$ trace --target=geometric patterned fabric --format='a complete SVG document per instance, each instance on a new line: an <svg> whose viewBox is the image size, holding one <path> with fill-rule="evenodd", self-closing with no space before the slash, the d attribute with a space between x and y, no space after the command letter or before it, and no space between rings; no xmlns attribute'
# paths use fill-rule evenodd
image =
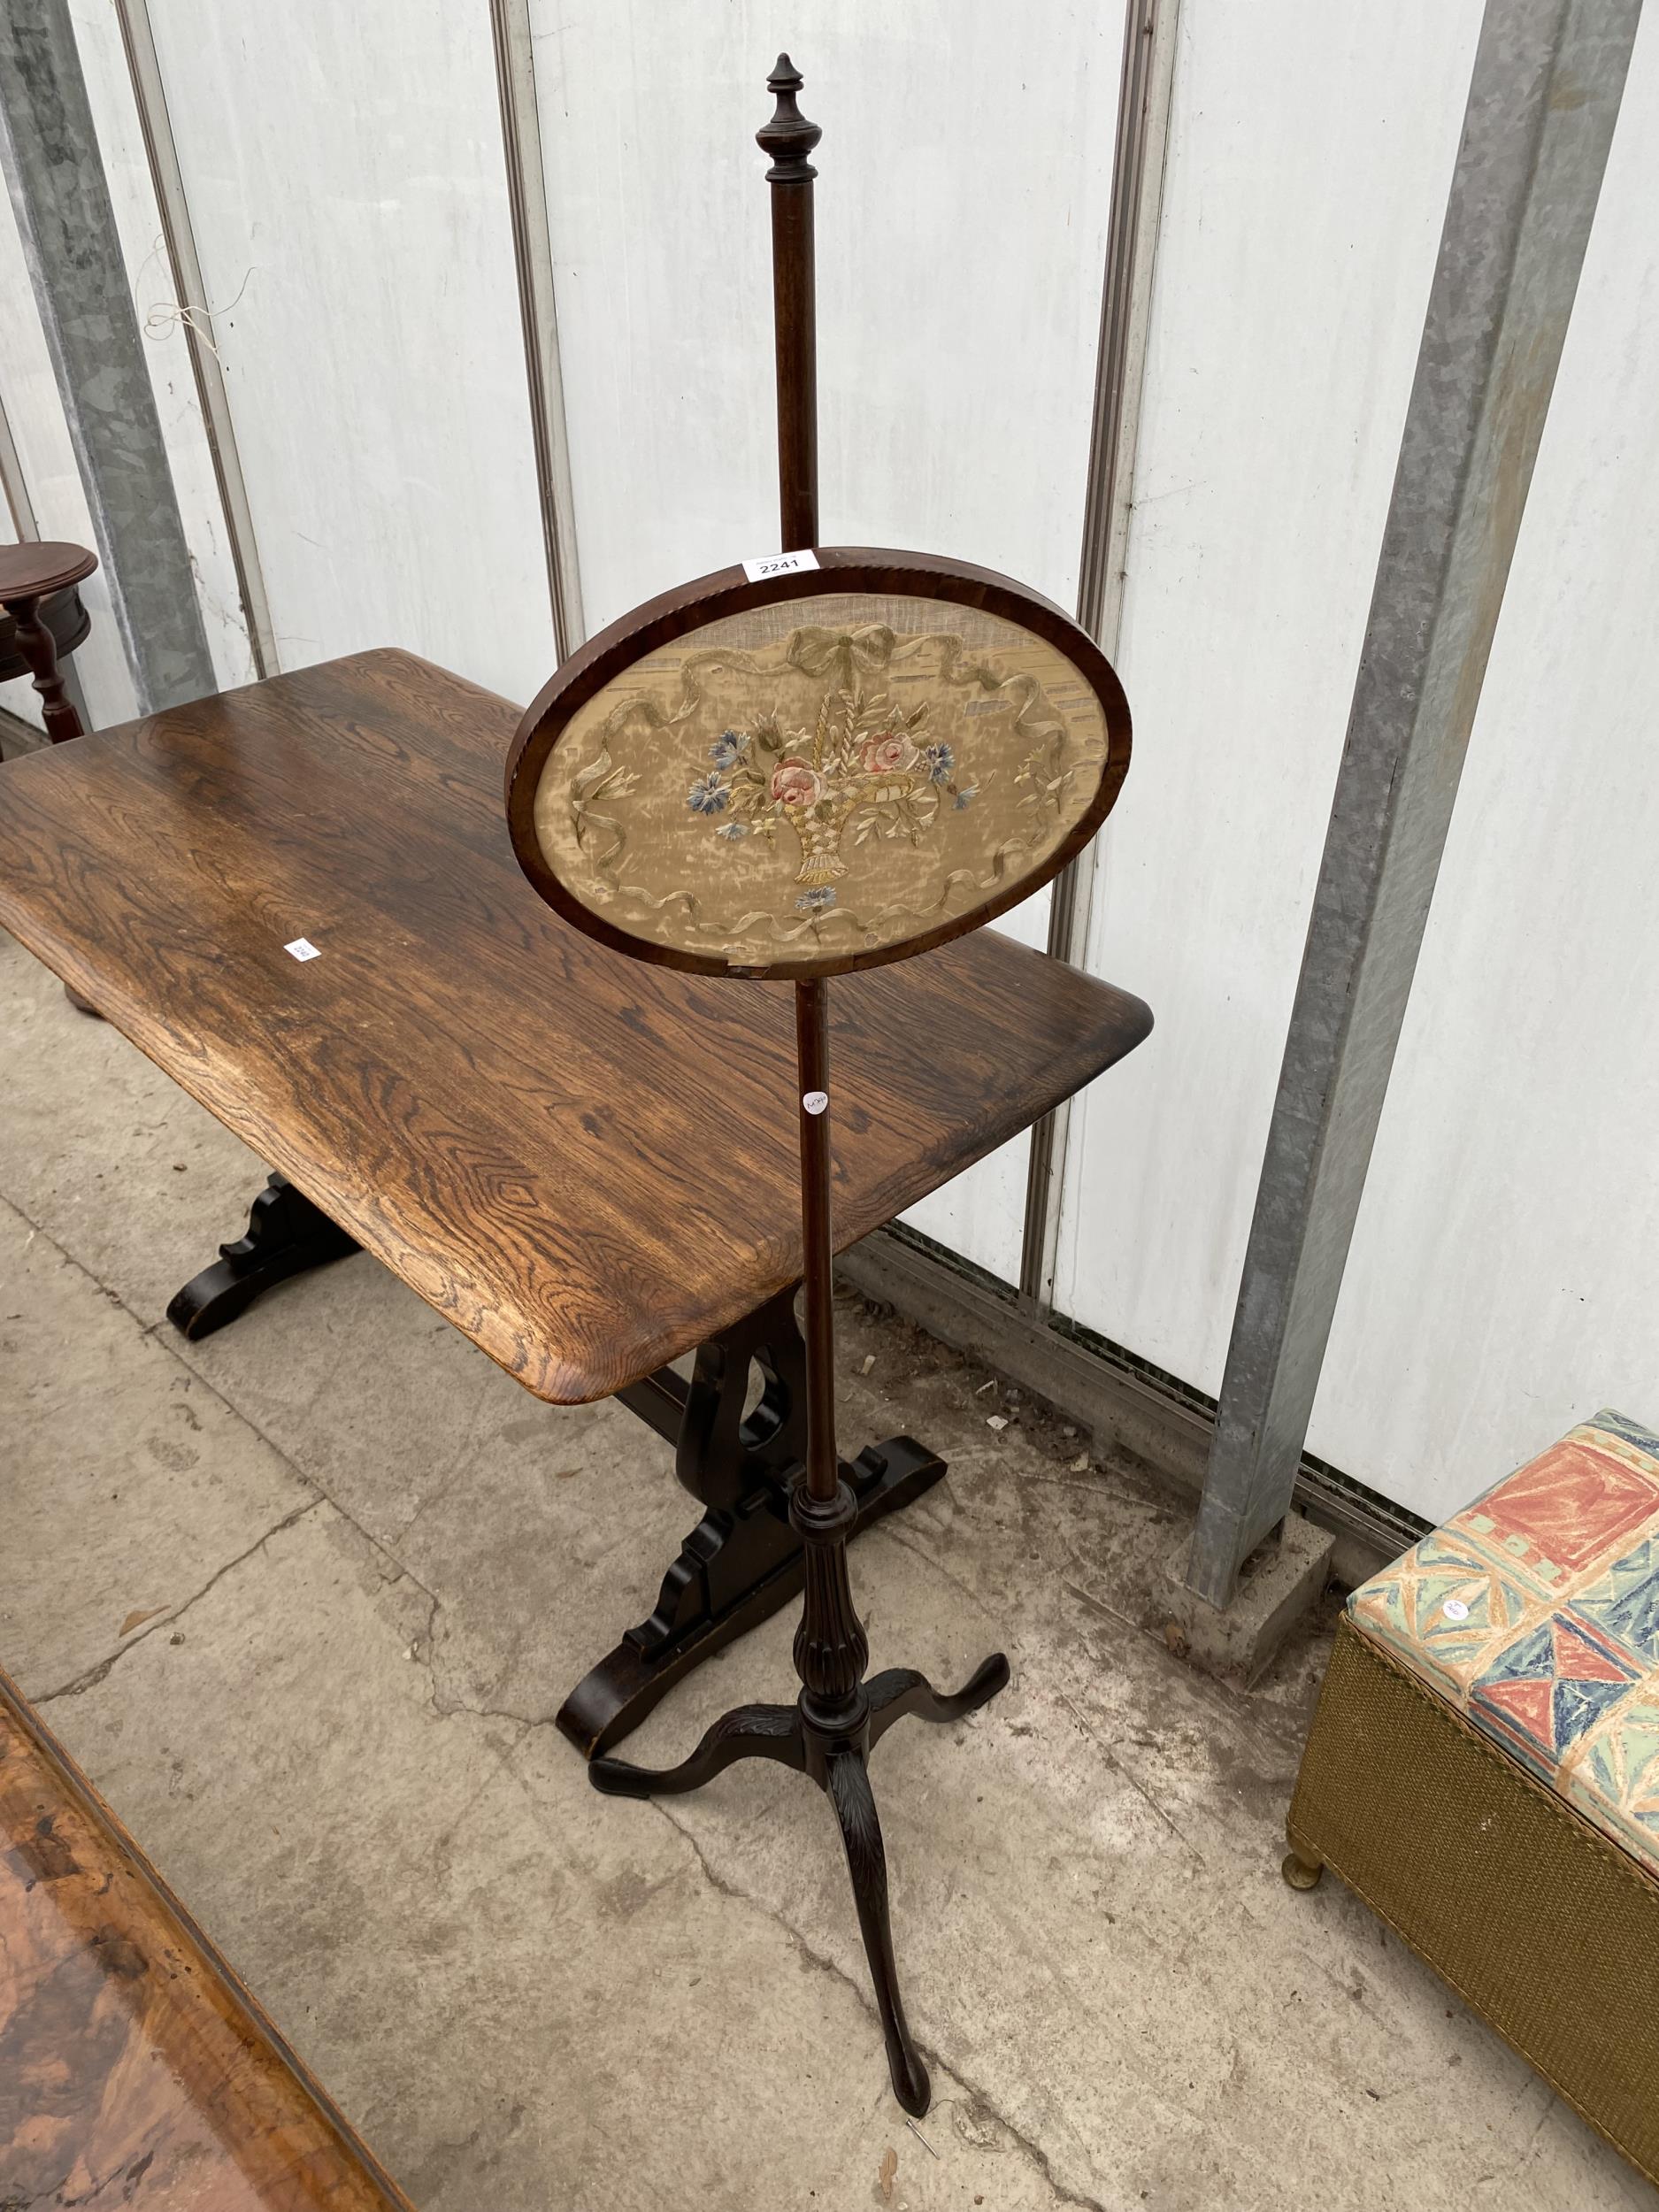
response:
<svg viewBox="0 0 1659 2212"><path fill-rule="evenodd" d="M1659 1877L1659 1436L1606 1409L1493 1487L1350 1596L1348 1611L1356 1630L1387 1650L1503 1749Z"/></svg>

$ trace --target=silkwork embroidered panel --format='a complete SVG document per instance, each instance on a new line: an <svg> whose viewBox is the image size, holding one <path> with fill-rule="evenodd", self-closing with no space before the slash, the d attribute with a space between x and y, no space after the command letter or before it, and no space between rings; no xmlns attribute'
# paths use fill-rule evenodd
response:
<svg viewBox="0 0 1659 2212"><path fill-rule="evenodd" d="M847 955L924 933L1037 872L1090 808L1106 764L1109 735L1096 695L1059 649L1005 618L933 599L828 594L749 611L703 626L634 664L580 710L548 759L535 797L535 834L549 864L577 899L632 935L739 962Z"/></svg>

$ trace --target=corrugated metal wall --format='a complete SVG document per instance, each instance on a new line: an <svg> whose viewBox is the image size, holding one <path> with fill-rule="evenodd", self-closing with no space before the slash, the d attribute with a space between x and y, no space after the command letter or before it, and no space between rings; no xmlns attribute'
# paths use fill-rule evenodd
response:
<svg viewBox="0 0 1659 2212"><path fill-rule="evenodd" d="M1184 0L1129 548L1121 662L1137 718L1137 759L1096 874L1090 964L1153 1001L1158 1031L1071 1118L1056 1286L1059 1310L1204 1390L1217 1388L1480 12L1479 0L1406 0L1390 10ZM659 588L773 544L766 207L753 136L772 55L799 39L808 112L826 127L818 196L824 534L933 548L1010 570L1068 604L1077 589L1123 25L1120 8L936 0L900 11L856 0L803 22L798 7L626 0L578 19L529 0L582 590L591 628ZM1659 980L1659 774L1649 730L1659 562L1659 250L1648 215L1659 180L1659 33L1648 28L1636 61L1337 1325L1310 1445L1397 1501L1439 1514L1605 1397L1659 1416L1659 1176L1647 1116L1659 1065L1651 1013ZM268 11L150 0L150 12L283 667L395 641L521 699L549 672L553 644L488 10L375 0ZM114 15L77 24L221 680L246 678L248 646ZM84 539L87 519L8 214L0 219L0 380L42 532ZM1023 1139L918 1210L918 1225L1005 1280L1018 1276L1027 1151ZM107 620L81 659L95 713L107 721L132 708ZM1010 926L1041 942L1041 901Z"/></svg>

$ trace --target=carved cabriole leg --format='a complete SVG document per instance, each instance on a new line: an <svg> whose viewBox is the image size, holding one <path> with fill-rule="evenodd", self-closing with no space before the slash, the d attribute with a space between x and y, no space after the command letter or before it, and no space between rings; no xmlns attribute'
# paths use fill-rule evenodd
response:
<svg viewBox="0 0 1659 2212"><path fill-rule="evenodd" d="M236 1317L257 1298L282 1279L358 1251L358 1244L281 1175L274 1172L253 1203L245 1236L220 1246L220 1258L188 1282L167 1306L167 1317L190 1340L198 1340Z"/></svg>
<svg viewBox="0 0 1659 2212"><path fill-rule="evenodd" d="M852 1597L846 1541L856 1514L851 1494L843 1482L828 1500L813 1496L804 1484L796 1486L790 1518L803 1538L806 1555L805 1597L793 1655L803 1687L798 1702L809 1773L825 1788L836 1811L884 2035L893 2088L902 2108L918 2117L926 2112L932 2093L929 2076L911 2039L900 1995L892 1940L885 1849L867 1768L872 1704L864 1681L869 1643Z"/></svg>
<svg viewBox="0 0 1659 2212"><path fill-rule="evenodd" d="M937 1693L922 1673L908 1669L889 1670L872 1678L865 1686L870 1708L869 1740L872 1750L895 1721L912 1716L939 1724L961 1719L991 1701L1010 1681L1010 1665L1004 1655L995 1653L982 1663L961 1691L953 1694Z"/></svg>
<svg viewBox="0 0 1659 2212"><path fill-rule="evenodd" d="M595 1785L604 1793L638 1797L688 1793L742 1757L763 1757L803 1771L805 1756L799 1714L794 1706L758 1705L734 1709L711 1725L693 1753L675 1768L657 1770L640 1769L620 1761L596 1759L591 1770Z"/></svg>
<svg viewBox="0 0 1659 2212"><path fill-rule="evenodd" d="M931 2098L931 2078L911 2038L900 1998L891 1932L885 1849L872 1791L863 1755L846 1750L829 1758L826 1785L841 1829L860 1927L883 2029L894 2091L902 2108L918 2118L927 2111Z"/></svg>

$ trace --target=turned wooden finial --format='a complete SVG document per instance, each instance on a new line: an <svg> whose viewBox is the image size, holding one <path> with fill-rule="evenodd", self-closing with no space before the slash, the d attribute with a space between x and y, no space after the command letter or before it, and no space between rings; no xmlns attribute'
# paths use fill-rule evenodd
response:
<svg viewBox="0 0 1659 2212"><path fill-rule="evenodd" d="M780 55L766 84L776 98L775 113L756 136L760 148L772 157L772 165L766 173L769 183L810 182L817 173L808 157L822 138L822 128L801 116L795 96L804 82L787 54Z"/></svg>

